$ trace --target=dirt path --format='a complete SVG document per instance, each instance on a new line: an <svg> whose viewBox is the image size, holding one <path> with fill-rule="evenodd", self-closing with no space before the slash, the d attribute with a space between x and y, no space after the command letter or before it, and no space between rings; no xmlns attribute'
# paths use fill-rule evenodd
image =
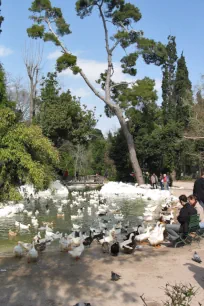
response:
<svg viewBox="0 0 204 306"><path fill-rule="evenodd" d="M197 243L191 247L187 246L183 248L174 249L165 247L158 249L154 249L145 245L143 251L137 251L131 255L124 255L122 254L115 258L109 255L102 254L100 247L96 244L89 249L85 250L82 258L77 262L71 259L67 253L61 253L56 250L51 252L47 250L36 264L28 264L25 257L20 260L12 258L0 258L0 269L6 269L6 272L0 272L0 305L5 306L70 306L74 305L79 301L90 302L92 306L143 305L139 296L144 294L147 300L155 303L147 305L163 305L156 302L165 300L164 294L162 288L168 282L174 284L175 282L190 283L200 290L192 306L198 305L198 301L204 305L204 263L199 264L195 263L190 259L195 249L204 260L204 238L199 249ZM122 275L122 279L117 282L110 281L110 274L112 270Z"/></svg>
<svg viewBox="0 0 204 306"><path fill-rule="evenodd" d="M180 187L183 189L171 189L171 193L176 196L181 196L179 195L184 194L188 196L189 195L193 193L193 191L194 181L176 181L173 183L173 187Z"/></svg>

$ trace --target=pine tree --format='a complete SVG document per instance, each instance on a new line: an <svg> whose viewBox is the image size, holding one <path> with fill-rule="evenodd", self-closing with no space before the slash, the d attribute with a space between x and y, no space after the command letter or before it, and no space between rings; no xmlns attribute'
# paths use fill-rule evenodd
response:
<svg viewBox="0 0 204 306"><path fill-rule="evenodd" d="M176 64L177 58L177 54L175 37L173 36L169 36L168 39L168 43L166 47L167 53L167 60L163 66L163 70L162 89L162 96L163 100L162 104L163 122L166 126L169 120L174 120L175 118L175 102L173 98L173 94L175 75Z"/></svg>
<svg viewBox="0 0 204 306"><path fill-rule="evenodd" d="M6 106L7 100L6 87L6 83L5 72L3 67L1 63L0 65L0 107L5 106Z"/></svg>
<svg viewBox="0 0 204 306"><path fill-rule="evenodd" d="M176 121L181 123L184 127L187 127L189 122L190 114L191 107L193 106L193 102L192 85L189 79L189 75L184 56L182 52L181 56L178 61L177 65L177 69L175 82L174 89L174 97L176 104Z"/></svg>

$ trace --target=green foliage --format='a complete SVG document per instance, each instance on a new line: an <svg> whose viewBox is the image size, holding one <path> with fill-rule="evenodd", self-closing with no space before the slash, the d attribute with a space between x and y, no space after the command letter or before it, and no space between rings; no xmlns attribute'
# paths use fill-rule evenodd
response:
<svg viewBox="0 0 204 306"><path fill-rule="evenodd" d="M43 37L44 42L51 41L52 42L57 46L61 45L60 44L58 39L54 34L50 33L45 33ZM42 38L41 36L40 38Z"/></svg>
<svg viewBox="0 0 204 306"><path fill-rule="evenodd" d="M4 69L1 63L0 64L0 108L5 107L10 107L14 109L15 107L15 103L11 101L9 101L7 97L6 84L6 78Z"/></svg>
<svg viewBox="0 0 204 306"><path fill-rule="evenodd" d="M93 112L86 109L86 106L82 107L79 100L71 95L70 91L65 92L60 94L60 90L57 79L57 75L49 73L47 78L44 81L42 85L41 96L41 103L40 112L38 116L37 121L40 125L42 127L43 133L53 141L57 147L60 147L63 142L67 140L75 144L80 143L86 143L89 138L89 134L96 123Z"/></svg>
<svg viewBox="0 0 204 306"><path fill-rule="evenodd" d="M132 86L133 87L128 87L128 84L122 84L113 88L113 92L112 96L115 101L117 101L117 102L122 109L127 110L132 107L139 107L142 105L140 104L145 104L152 101L156 101L157 99L157 94L155 88L154 90L155 82L155 81L149 78L145 77L145 78L141 80L137 80Z"/></svg>
<svg viewBox="0 0 204 306"><path fill-rule="evenodd" d="M57 32L58 35L63 36L71 33L70 27L69 26L66 22L64 18L63 18L61 13L61 17L56 18L56 22Z"/></svg>
<svg viewBox="0 0 204 306"><path fill-rule="evenodd" d="M166 48L161 42L158 42L158 43L151 39L143 38L145 37L140 37L137 42L137 46L141 53L144 60L147 64L151 64L152 63L158 66L163 65L166 61L167 57L167 53Z"/></svg>
<svg viewBox="0 0 204 306"><path fill-rule="evenodd" d="M71 33L70 26L64 19L60 8L54 7L52 7L50 0L37 0L33 1L29 10L34 13L30 18L35 22L35 24L29 28L27 30L28 36L32 38L40 38L44 40L45 41L50 41L54 42L57 46L59 45L59 41L58 36L63 36ZM42 22L49 23L47 22L48 20L50 24L55 23L56 31L56 35L53 34L50 30L49 25L48 28L48 32L46 32L46 29Z"/></svg>
<svg viewBox="0 0 204 306"><path fill-rule="evenodd" d="M197 293L197 289L190 284L189 285L185 285L181 284L171 285L167 283L165 287L165 294L168 298L168 302L167 300L164 304L164 306L190 306L193 298L195 297Z"/></svg>
<svg viewBox="0 0 204 306"><path fill-rule="evenodd" d="M64 54L57 59L57 63L56 68L58 72L62 72L63 70L67 70L66 69L71 67L71 68L75 66L77 61L77 57L71 54L64 53Z"/></svg>
<svg viewBox="0 0 204 306"><path fill-rule="evenodd" d="M1 194L0 199L8 200L9 199L18 199L18 193L16 187L20 185L20 183L32 183L38 189L45 189L53 178L54 171L53 166L56 166L58 159L58 153L52 146L49 140L44 137L41 130L38 126L28 126L25 124L16 122L16 117L14 112L7 108L1 108L0 113L1 122L0 129L0 159L3 165L0 169L0 179L3 183L3 187L1 189Z"/></svg>
<svg viewBox="0 0 204 306"><path fill-rule="evenodd" d="M133 68L136 64L136 62L138 58L139 55L136 51L135 53L131 53L128 55L122 58L121 61L123 64L121 66L123 69L123 73L127 73L133 76L135 76L137 72L138 71L134 68Z"/></svg>
<svg viewBox="0 0 204 306"><path fill-rule="evenodd" d="M31 5L30 11L32 11L36 13L39 13L43 11L44 10L50 10L51 8L51 4L50 0L34 0Z"/></svg>
<svg viewBox="0 0 204 306"><path fill-rule="evenodd" d="M176 103L173 94L174 90L175 78L175 74L177 59L177 54L175 37L169 35L168 39L168 43L166 47L168 57L163 67L162 91L162 99L163 97L162 105L163 119L163 123L166 124L171 120L175 120L176 118Z"/></svg>
<svg viewBox="0 0 204 306"><path fill-rule="evenodd" d="M187 127L189 123L190 114L191 108L193 104L192 93L192 86L190 80L189 81L188 70L186 64L185 58L182 54L178 61L178 63L175 82L174 89L174 98L176 102L176 120L182 123L184 127Z"/></svg>
<svg viewBox="0 0 204 306"><path fill-rule="evenodd" d="M123 134L121 130L119 130L116 134L111 137L111 142L109 154L110 157L114 162L116 169L116 180L119 181L124 181L126 182L133 181L133 179L130 175L131 171L132 173L132 168L130 162L128 154L128 148Z"/></svg>
<svg viewBox="0 0 204 306"><path fill-rule="evenodd" d="M44 33L45 29L44 25L42 25L34 24L33 26L27 29L28 36L35 39L39 38L43 38L45 34ZM46 42L46 37L44 38L45 40Z"/></svg>
<svg viewBox="0 0 204 306"><path fill-rule="evenodd" d="M134 5L130 3L127 3L120 6L119 9L116 10L112 13L113 23L120 26L121 22L124 26L127 26L131 24L131 21L138 22L141 18L142 16L139 9ZM110 0L109 2L111 2Z"/></svg>

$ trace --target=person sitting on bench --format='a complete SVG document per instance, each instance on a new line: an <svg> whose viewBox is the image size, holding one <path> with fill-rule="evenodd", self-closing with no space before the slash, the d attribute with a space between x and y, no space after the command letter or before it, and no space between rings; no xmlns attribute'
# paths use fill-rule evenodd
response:
<svg viewBox="0 0 204 306"><path fill-rule="evenodd" d="M180 224L167 224L166 226L166 230L168 234L168 239L172 242L174 243L180 237L179 235L180 233L184 234L184 237L188 232L188 228L189 220L190 216L197 214L197 213L196 209L187 202L187 198L186 195L182 195L179 197L179 201L182 206L182 207L178 216L177 219Z"/></svg>
<svg viewBox="0 0 204 306"><path fill-rule="evenodd" d="M200 228L204 229L204 210L202 206L201 206L197 200L197 197L193 195L191 195L188 197L188 201L190 205L196 209L197 213L199 216L200 222L199 224Z"/></svg>

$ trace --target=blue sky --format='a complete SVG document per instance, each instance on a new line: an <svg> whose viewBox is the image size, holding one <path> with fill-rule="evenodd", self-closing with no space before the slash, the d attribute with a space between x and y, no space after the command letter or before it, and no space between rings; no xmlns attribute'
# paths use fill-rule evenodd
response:
<svg viewBox="0 0 204 306"><path fill-rule="evenodd" d="M203 36L204 22L203 14L204 10L204 0L173 0L169 1L159 0L131 0L130 2L135 3L139 8L143 16L140 22L138 22L135 29L144 31L145 36L165 43L169 34L176 36L178 54L184 51L189 71L191 82L195 85L199 82L201 74L204 74L204 34ZM69 50L77 54L80 63L84 71L93 83L101 71L105 70L106 56L104 46L104 38L100 20L97 14L83 20L76 16L74 5L76 0L52 0L53 4L62 8L65 18L71 26L72 34L63 39ZM28 10L32 0L3 0L2 11L2 15L6 18L2 28L3 31L0 37L0 60L4 65L5 69L14 76L22 76L26 79L26 74L22 56L23 50L28 39L26 29L32 23L29 19L30 12ZM82 102L88 105L90 108L97 107L97 115L103 114L103 105L101 101L96 98L86 86L83 80L68 73L65 73L59 77L63 89L70 88L73 94L82 97ZM160 93L161 76L161 69L152 65L145 65L140 60L137 67L138 71L137 79L146 76L156 79L156 88ZM50 43L45 43L44 47L43 70L44 74L54 69L56 56L58 55L57 48ZM116 118L108 119L103 115L98 123L98 127L106 133L110 129L115 130L118 126ZM114 60L115 66L115 80L121 81L127 79L127 76L121 73L119 65L120 58L124 55L119 49L115 54Z"/></svg>

